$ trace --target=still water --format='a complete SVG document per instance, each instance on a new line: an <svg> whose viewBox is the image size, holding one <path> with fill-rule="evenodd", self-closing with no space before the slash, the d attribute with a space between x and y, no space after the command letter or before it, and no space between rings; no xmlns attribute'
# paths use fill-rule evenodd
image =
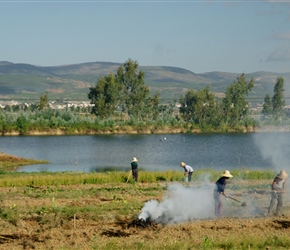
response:
<svg viewBox="0 0 290 250"><path fill-rule="evenodd" d="M96 135L74 136L34 136L0 137L0 151L14 155L27 158L48 160L50 164L45 164L25 166L18 169L19 172L37 172L46 171L50 172L69 171L85 172L114 170L127 171L130 169L130 162L133 156L138 157L139 168L143 170L153 171L180 170L179 165L180 161L184 161L194 168L234 169L245 167L249 169L279 169L283 168L287 169L290 164L290 133L252 133L250 134L177 134L155 135Z"/></svg>

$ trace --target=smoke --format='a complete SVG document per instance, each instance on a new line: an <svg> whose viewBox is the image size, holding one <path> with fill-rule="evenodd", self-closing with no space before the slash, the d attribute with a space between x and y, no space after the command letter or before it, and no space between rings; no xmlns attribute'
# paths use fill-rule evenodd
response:
<svg viewBox="0 0 290 250"><path fill-rule="evenodd" d="M275 132L273 133L258 133L254 135L255 143L258 147L262 155L263 159L270 160L274 171L278 174L282 169L286 171L290 176L290 154L289 156L290 144L289 137L284 135L286 133ZM289 185L286 185L286 190L285 198L290 200L290 190Z"/></svg>
<svg viewBox="0 0 290 250"><path fill-rule="evenodd" d="M143 219L145 220L149 219L157 223L168 224L175 223L179 223L190 220L195 219L200 219L212 217L214 214L214 207L213 196L214 184L210 184L208 180L203 186L199 187L185 186L179 183L174 183L168 186L168 189L161 203L156 200L151 200L146 203L138 217L139 219Z"/></svg>
<svg viewBox="0 0 290 250"><path fill-rule="evenodd" d="M255 143L258 147L260 151L263 158L263 159L272 161L271 162L271 164L276 172L278 172L282 169L284 169L288 174L290 169L289 167L290 163L289 153L290 143L287 136L284 135L284 133L260 133L262 134L258 134L254 135Z"/></svg>

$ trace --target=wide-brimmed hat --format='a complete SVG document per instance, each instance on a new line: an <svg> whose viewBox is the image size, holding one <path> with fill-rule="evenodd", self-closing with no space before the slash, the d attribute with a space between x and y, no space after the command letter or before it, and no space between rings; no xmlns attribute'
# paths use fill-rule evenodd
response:
<svg viewBox="0 0 290 250"><path fill-rule="evenodd" d="M230 171L229 170L225 170L221 176L224 177L229 177L229 178L233 177L230 173Z"/></svg>
<svg viewBox="0 0 290 250"><path fill-rule="evenodd" d="M137 162L138 161L136 157L133 157L132 160L132 162Z"/></svg>
<svg viewBox="0 0 290 250"><path fill-rule="evenodd" d="M183 167L187 164L184 162L180 162L180 166Z"/></svg>
<svg viewBox="0 0 290 250"><path fill-rule="evenodd" d="M280 172L276 177L283 179L288 177L288 174L284 171L286 170L281 170Z"/></svg>

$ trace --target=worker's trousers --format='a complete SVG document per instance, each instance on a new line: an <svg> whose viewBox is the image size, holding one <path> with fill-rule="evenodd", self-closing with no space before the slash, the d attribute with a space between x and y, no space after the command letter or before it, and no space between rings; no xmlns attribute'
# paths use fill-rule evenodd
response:
<svg viewBox="0 0 290 250"><path fill-rule="evenodd" d="M280 214L282 206L283 206L283 193L281 192L272 191L271 194L271 199L270 204L268 210L268 214L272 214L273 211L276 204L277 204L276 209L276 210L275 214L278 215Z"/></svg>
<svg viewBox="0 0 290 250"><path fill-rule="evenodd" d="M215 209L215 213L216 217L220 218L221 216L222 218L222 205L221 194L219 192L215 191L214 192L213 197L214 195Z"/></svg>

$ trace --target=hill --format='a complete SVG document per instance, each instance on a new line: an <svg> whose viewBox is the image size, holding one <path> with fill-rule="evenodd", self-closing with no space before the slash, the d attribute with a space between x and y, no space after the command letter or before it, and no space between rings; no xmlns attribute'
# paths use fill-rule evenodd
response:
<svg viewBox="0 0 290 250"><path fill-rule="evenodd" d="M115 73L117 69L121 64L110 62L92 62L68 65L46 67L20 63L13 63L4 61L0 61L0 99L4 100L17 99L31 100L38 99L40 94L47 91L50 99L66 98L76 100L87 100L87 94L91 86L94 86L100 77L107 75L111 72ZM152 93L159 90L162 100L178 100L183 92L184 93L189 89L201 89L209 85L211 91L220 96L225 92L227 87L235 81L237 77L244 72L231 73L225 72L210 72L198 74L182 68L163 66L139 66L140 70L144 71L145 75L145 83L150 89ZM290 91L287 87L290 80L290 72L285 73L259 72L245 73L247 78L255 78L255 86L249 98L262 102L266 94L272 95L274 86L277 78L281 76L285 79L285 97L290 96Z"/></svg>

